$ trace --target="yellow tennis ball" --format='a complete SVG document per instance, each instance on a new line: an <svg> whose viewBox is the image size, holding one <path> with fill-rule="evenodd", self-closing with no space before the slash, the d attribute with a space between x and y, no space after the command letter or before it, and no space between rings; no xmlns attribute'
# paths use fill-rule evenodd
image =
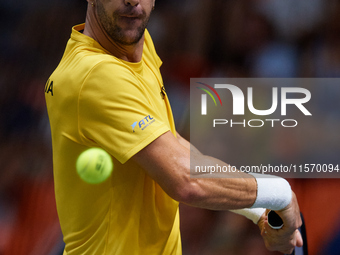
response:
<svg viewBox="0 0 340 255"><path fill-rule="evenodd" d="M104 181L111 175L113 168L113 164L111 156L104 150L99 148L90 148L80 154L77 160L76 164L76 168L77 172L83 181L91 184L95 184L100 183Z"/></svg>

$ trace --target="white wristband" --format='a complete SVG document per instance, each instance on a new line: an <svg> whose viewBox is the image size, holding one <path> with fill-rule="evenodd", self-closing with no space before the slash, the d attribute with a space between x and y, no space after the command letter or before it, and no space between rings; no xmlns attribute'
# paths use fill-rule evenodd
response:
<svg viewBox="0 0 340 255"><path fill-rule="evenodd" d="M255 208L249 209L251 208L244 208L246 209L229 210L232 212L242 215L251 220L255 223L253 224L257 224L260 218L266 210L265 208Z"/></svg>
<svg viewBox="0 0 340 255"><path fill-rule="evenodd" d="M292 191L290 186L288 182L283 178L271 175L265 175L252 173L248 173L255 177L257 182L257 197L254 204L251 208L264 208L274 210L280 210L286 207L291 202L292 196Z"/></svg>

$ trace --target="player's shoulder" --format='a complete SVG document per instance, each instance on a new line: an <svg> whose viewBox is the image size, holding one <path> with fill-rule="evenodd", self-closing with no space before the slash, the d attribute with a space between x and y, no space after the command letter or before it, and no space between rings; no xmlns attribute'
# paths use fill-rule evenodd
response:
<svg viewBox="0 0 340 255"><path fill-rule="evenodd" d="M111 66L109 67L115 66L119 67L120 66L120 62L118 59L104 51L103 49L98 48L85 44L78 43L70 53L69 56L70 60L72 61L76 68L92 70L91 69L99 65L102 66Z"/></svg>
<svg viewBox="0 0 340 255"><path fill-rule="evenodd" d="M99 65L102 66L115 66L119 67L121 65L119 59L115 57L110 54L96 41L92 38L85 35L79 31L77 31L81 28L74 27L72 31L71 37L68 42L62 59L61 61L61 65L67 66L68 69L77 70L81 70L81 72L89 71L93 68Z"/></svg>
<svg viewBox="0 0 340 255"><path fill-rule="evenodd" d="M60 74L64 79L70 78L73 80L77 77L79 77L79 80L86 80L88 76L100 76L103 80L108 80L115 76L116 78L124 74L127 75L133 75L133 70L125 63L119 59L109 54L103 49L82 42L70 40L68 44L64 55L59 65L56 70L56 74Z"/></svg>
<svg viewBox="0 0 340 255"><path fill-rule="evenodd" d="M140 80L139 76L142 71L142 63L128 63L125 61L118 59L111 55L105 54L101 58L90 56L86 57L83 61L88 63L81 68L83 73L84 77L80 90L82 95L86 91L97 95L104 98L122 93L132 93L136 88L141 89Z"/></svg>
<svg viewBox="0 0 340 255"><path fill-rule="evenodd" d="M59 93L59 98L63 95L71 100L72 94L75 98L84 91L89 91L95 95L102 96L112 93L113 89L112 85L114 84L116 88L121 87L127 84L134 84L138 85L134 73L126 66L114 57L100 51L96 51L83 45L78 45L72 50L65 54L62 60L50 77L49 81L53 81L54 91L64 91Z"/></svg>

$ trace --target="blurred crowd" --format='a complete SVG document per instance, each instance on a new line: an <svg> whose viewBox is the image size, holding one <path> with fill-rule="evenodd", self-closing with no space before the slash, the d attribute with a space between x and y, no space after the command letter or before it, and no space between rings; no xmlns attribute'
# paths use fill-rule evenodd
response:
<svg viewBox="0 0 340 255"><path fill-rule="evenodd" d="M172 107L178 131L186 138L190 139L189 114L189 93L190 77L248 77L297 78L301 77L334 78L340 77L340 1L333 0L156 0L156 8L151 18L148 28L153 38L157 51L163 62L161 70ZM0 255L20 255L35 254L61 255L63 248L62 237L55 207L50 132L44 97L44 86L49 76L60 60L73 25L84 22L87 5L86 0L42 0L22 1L4 1L0 10L0 164ZM184 255L227 254L235 255L272 254L266 250L256 225L240 216L227 212L218 212L193 208L181 205L181 226ZM307 232L311 254L335 255L340 253L340 199L337 195L340 191L340 182L336 179L291 179L290 182L297 195L308 225ZM325 94L322 100L316 106L330 122L328 135L330 139L340 140L338 129L340 123L339 104L340 86L336 86ZM286 141L286 147L277 152L289 162L292 150L310 150L307 145L294 143L294 138L286 139L290 135L281 133L276 136ZM339 154L338 148L325 148L325 153ZM323 135L314 130L311 135Z"/></svg>

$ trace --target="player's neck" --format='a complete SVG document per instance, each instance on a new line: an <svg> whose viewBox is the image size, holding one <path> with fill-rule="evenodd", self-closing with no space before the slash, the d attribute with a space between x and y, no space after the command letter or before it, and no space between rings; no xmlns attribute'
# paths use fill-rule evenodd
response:
<svg viewBox="0 0 340 255"><path fill-rule="evenodd" d="M143 51L144 35L138 43L133 45L123 45L113 41L102 27L97 20L95 16L94 11L88 11L87 13L84 32L83 33L97 41L102 47L116 57L129 62L137 62L141 61Z"/></svg>

